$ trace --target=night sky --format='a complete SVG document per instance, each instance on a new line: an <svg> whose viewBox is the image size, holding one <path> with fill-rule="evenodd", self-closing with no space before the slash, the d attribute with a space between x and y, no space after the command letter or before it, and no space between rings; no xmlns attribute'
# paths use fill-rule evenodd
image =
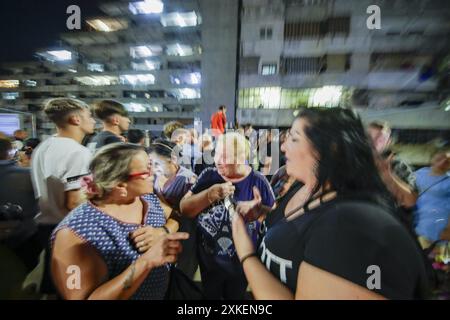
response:
<svg viewBox="0 0 450 320"><path fill-rule="evenodd" d="M33 59L33 55L37 49L39 49L54 45L58 45L59 35L64 32L69 31L66 27L66 21L69 16L66 12L67 7L73 4L79 6L81 10L82 25L89 16L102 14L98 7L98 3L102 0L0 0L0 62L28 61Z"/></svg>

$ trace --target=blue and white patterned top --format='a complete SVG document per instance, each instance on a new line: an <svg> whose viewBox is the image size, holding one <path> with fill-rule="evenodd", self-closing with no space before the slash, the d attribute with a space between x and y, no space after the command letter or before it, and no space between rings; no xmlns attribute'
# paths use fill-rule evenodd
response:
<svg viewBox="0 0 450 320"><path fill-rule="evenodd" d="M98 251L105 262L108 270L108 279L112 279L119 275L135 261L140 255L136 249L130 238L130 234L143 225L122 222L96 208L92 203L86 202L75 209L61 222L53 232L51 240L53 244L57 232L62 229L67 228L76 234L81 239L88 243ZM162 266L152 270L142 284L131 298L134 300L160 300L164 298L168 287L169 277L169 271L168 266ZM166 223L166 219L158 198L155 194L148 194L141 197L148 203L148 210L145 219L145 225L156 227L161 227Z"/></svg>

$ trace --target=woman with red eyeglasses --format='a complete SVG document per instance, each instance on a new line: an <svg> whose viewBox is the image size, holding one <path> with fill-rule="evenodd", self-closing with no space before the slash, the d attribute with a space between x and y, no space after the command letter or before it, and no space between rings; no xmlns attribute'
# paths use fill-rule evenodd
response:
<svg viewBox="0 0 450 320"><path fill-rule="evenodd" d="M51 269L54 282L61 296L65 299L163 299L167 290L169 278L168 263L174 263L181 248L180 241L189 238L187 233L170 233L166 225L168 217L153 190L152 172L148 156L143 147L137 145L118 143L101 148L95 156L90 165L92 179L87 188L89 200L72 211L58 226L52 234L52 258ZM163 230L165 235L156 238L150 248L145 242L147 238L143 235L149 230Z"/></svg>

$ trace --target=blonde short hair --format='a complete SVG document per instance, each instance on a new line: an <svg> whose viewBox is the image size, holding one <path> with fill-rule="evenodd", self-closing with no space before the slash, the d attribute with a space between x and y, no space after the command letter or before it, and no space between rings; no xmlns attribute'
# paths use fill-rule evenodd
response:
<svg viewBox="0 0 450 320"><path fill-rule="evenodd" d="M249 142L245 137L245 136L236 132L229 132L218 137L217 141L216 150L220 146L225 146L226 153L230 152L232 153L232 163L241 164L245 164L249 158L250 152L250 146ZM231 159L227 157L228 160L231 160Z"/></svg>
<svg viewBox="0 0 450 320"><path fill-rule="evenodd" d="M95 200L103 200L109 195L115 186L122 182L127 182L130 171L130 164L135 155L141 152L145 152L145 148L139 145L124 143L113 143L99 149L96 153L90 164L90 171L93 177L93 182L95 186L96 193L88 195L88 198Z"/></svg>
<svg viewBox="0 0 450 320"><path fill-rule="evenodd" d="M59 127L63 127L66 125L69 118L73 113L79 112L85 109L90 110L90 107L84 102L80 100L71 98L55 98L46 101L44 105L44 111L48 118Z"/></svg>

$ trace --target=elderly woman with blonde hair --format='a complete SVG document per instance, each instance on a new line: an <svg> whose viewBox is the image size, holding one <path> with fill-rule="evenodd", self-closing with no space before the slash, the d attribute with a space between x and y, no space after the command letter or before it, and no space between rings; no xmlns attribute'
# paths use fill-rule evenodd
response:
<svg viewBox="0 0 450 320"><path fill-rule="evenodd" d="M272 207L274 203L274 196L269 183L263 175L253 170L248 164L248 158L250 146L244 136L237 133L228 133L218 137L214 157L215 167L205 169L191 189L184 197L180 204L181 213L189 217L197 217L198 235L198 255L203 287L205 295L208 299L243 299L247 287L247 283L233 244L231 232L231 216L233 212L233 203L243 201L247 203L257 199L261 199L263 206ZM257 212L247 220L247 227L255 243L258 229Z"/></svg>

